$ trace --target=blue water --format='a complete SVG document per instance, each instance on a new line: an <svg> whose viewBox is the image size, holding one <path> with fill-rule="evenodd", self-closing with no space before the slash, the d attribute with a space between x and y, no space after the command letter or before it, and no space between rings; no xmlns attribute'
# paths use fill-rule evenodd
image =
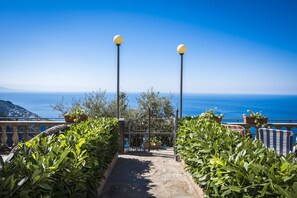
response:
<svg viewBox="0 0 297 198"><path fill-rule="evenodd" d="M218 113L223 113L225 121L232 119L242 121L242 114L247 114L248 109L255 111L261 111L263 115L268 116L270 121L274 121L293 120L297 121L297 95L247 95L225 94L183 94L183 116L190 115L195 116L208 109L212 109L216 107ZM0 100L7 100L25 108L30 111L37 114L42 117L47 118L56 118L60 117L60 112L54 111L50 105L54 105L58 102L62 101L62 97L66 103L71 104L72 98L81 99L85 96L85 93L47 93L43 92L25 93L0 92ZM137 103L137 98L141 97L139 93L128 93L129 105L132 108L137 108L138 104ZM179 94L172 94L173 96L172 103L175 108L179 108ZM115 97L115 93L107 93L107 98L111 99ZM171 94L161 94L168 97Z"/></svg>

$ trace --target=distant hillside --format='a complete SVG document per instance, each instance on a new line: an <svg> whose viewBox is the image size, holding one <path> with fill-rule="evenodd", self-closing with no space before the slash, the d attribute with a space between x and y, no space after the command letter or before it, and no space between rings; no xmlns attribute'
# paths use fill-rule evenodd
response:
<svg viewBox="0 0 297 198"><path fill-rule="evenodd" d="M20 106L16 105L9 101L6 101L0 100L0 117L13 117L30 118L41 118L38 115L31 112Z"/></svg>
<svg viewBox="0 0 297 198"><path fill-rule="evenodd" d="M3 87L0 87L0 91L11 91L11 89Z"/></svg>

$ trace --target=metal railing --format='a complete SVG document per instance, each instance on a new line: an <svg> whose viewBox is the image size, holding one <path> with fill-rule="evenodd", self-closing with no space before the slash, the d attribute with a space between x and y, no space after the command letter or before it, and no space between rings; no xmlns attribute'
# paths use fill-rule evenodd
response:
<svg viewBox="0 0 297 198"><path fill-rule="evenodd" d="M279 129L283 129L291 131L294 133L293 140L293 144L296 144L297 134L297 122L293 123L268 123L266 127L271 128ZM239 125L243 127L251 133L254 139L256 137L257 131L258 129L255 124L248 124L240 122L229 122L225 124Z"/></svg>
<svg viewBox="0 0 297 198"><path fill-rule="evenodd" d="M297 119L269 119L269 122L272 123L297 123ZM239 118L225 118L223 117L222 121L226 123L230 123L228 122L235 123L241 123L243 122L243 118L237 119Z"/></svg>
<svg viewBox="0 0 297 198"><path fill-rule="evenodd" d="M150 109L148 112L144 114L137 118L127 119L126 118L125 122L124 139L125 137L124 144L126 150L143 150L148 149L149 152L151 148L158 148L170 146L173 146L174 134L175 118L170 119L166 118L152 118ZM156 146L154 142L156 140L162 141L162 144Z"/></svg>

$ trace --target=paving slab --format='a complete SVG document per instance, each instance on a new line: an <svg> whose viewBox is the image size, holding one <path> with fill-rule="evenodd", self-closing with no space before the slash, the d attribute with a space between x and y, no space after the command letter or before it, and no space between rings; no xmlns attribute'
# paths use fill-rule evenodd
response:
<svg viewBox="0 0 297 198"><path fill-rule="evenodd" d="M192 184L185 172L180 162L175 161L172 148L165 150L153 150L150 152L130 152L120 155L116 164L102 192L101 197L104 198L137 198L141 197L174 198L195 198L199 197Z"/></svg>

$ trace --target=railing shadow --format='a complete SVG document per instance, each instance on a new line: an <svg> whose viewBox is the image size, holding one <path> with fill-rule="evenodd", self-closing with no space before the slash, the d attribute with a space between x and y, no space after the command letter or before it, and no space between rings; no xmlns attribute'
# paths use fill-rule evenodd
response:
<svg viewBox="0 0 297 198"><path fill-rule="evenodd" d="M152 157L170 158L174 158L174 153L173 148L169 148L168 150L166 149L167 150L159 149L151 149L151 151L150 152L146 151L131 150L127 150L125 153L125 155L139 156Z"/></svg>
<svg viewBox="0 0 297 198"><path fill-rule="evenodd" d="M141 161L137 159L119 158L114 168L109 177L100 197L103 198L118 198L127 197L131 198L146 197L155 197L148 192L148 191L154 186L150 185L151 181L141 175L149 172L150 168L151 162L147 161Z"/></svg>

